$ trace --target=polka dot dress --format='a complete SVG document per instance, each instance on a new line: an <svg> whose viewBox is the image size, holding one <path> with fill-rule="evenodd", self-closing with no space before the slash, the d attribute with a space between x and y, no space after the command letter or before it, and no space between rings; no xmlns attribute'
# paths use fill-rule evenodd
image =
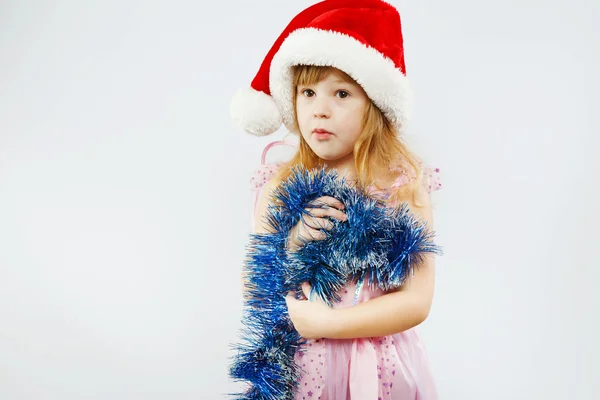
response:
<svg viewBox="0 0 600 400"><path fill-rule="evenodd" d="M323 400L354 399L401 400L407 399L437 400L437 393L429 367L425 349L415 328L389 336L342 340L324 339L312 339L300 347L295 356L295 361L302 373L294 400L316 399ZM359 286L356 282L352 282L339 292L342 301L336 304L335 308L343 308L381 296L386 293L380 290L371 290L367 284Z"/></svg>
<svg viewBox="0 0 600 400"><path fill-rule="evenodd" d="M320 339L309 340L295 353L295 361L302 374L293 400L437 400L438 396L430 370L425 349L415 328L403 332L385 337L378 337L342 340ZM347 307L384 295L383 291L370 289L367 283L350 282L339 293L342 302L334 304L336 308ZM281 164L263 164L255 172L250 181L251 189L259 193L264 184L274 176ZM431 168L421 164L423 168L423 184L430 193L442 188L438 168ZM399 176L392 186L396 188L405 184L413 178L400 170Z"/></svg>

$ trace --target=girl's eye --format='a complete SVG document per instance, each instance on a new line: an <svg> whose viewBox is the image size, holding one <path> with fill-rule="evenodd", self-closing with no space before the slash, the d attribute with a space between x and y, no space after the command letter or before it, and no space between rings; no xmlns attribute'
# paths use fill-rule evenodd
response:
<svg viewBox="0 0 600 400"><path fill-rule="evenodd" d="M304 89L302 92L305 96L310 97L312 97L314 95L314 91L311 89Z"/></svg>
<svg viewBox="0 0 600 400"><path fill-rule="evenodd" d="M349 93L343 90L340 90L336 93L339 94L341 99L348 97L349 95Z"/></svg>

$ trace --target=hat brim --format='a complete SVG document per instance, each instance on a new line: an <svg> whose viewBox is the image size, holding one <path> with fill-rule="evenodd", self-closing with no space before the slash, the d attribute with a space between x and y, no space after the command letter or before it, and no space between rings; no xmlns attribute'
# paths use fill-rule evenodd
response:
<svg viewBox="0 0 600 400"><path fill-rule="evenodd" d="M394 62L375 49L348 35L333 31L327 31L314 28L302 28L291 33L284 41L272 60L269 78L271 95L280 112L283 122L288 129L293 129L294 119L292 84L293 76L293 66L302 65L330 66L342 70L354 79L361 86L372 101L383 113L399 133L409 120L412 107L412 92L409 80L401 70L395 66Z"/></svg>

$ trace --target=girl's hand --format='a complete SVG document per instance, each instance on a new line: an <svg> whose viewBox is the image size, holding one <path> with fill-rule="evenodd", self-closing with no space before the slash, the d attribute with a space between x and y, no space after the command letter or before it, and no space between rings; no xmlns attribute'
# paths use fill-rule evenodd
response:
<svg viewBox="0 0 600 400"><path fill-rule="evenodd" d="M326 239L327 235L320 229L331 230L334 226L333 222L325 217L331 217L343 221L347 221L347 216L343 211L346 207L338 200L329 196L323 196L313 200L308 207L304 209L310 214L304 215L300 221L290 230L289 238L287 247L288 251L294 252L301 248L307 242Z"/></svg>
<svg viewBox="0 0 600 400"><path fill-rule="evenodd" d="M288 293L286 300L289 315L295 328L302 337L308 339L315 339L326 338L331 335L332 331L335 326L333 319L335 313L335 309L331 308L315 295L310 299L311 285L307 282L302 283L302 290L307 300L297 300L293 291Z"/></svg>

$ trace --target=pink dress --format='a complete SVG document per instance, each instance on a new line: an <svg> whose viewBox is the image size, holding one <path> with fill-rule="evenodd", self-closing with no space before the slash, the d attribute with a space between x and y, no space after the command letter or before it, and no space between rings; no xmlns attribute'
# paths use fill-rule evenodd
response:
<svg viewBox="0 0 600 400"><path fill-rule="evenodd" d="M326 400L437 400L438 396L429 366L425 349L415 327L406 331L388 336L353 339L311 339L296 352L295 363L303 371L294 400L318 399ZM339 293L342 300L335 304L334 308L343 308L367 301L385 294L383 290L371 290L365 282L355 281L347 284ZM257 196L262 187L277 170L279 164L263 164L251 179L252 189L257 191ZM440 189L442 185L439 179L439 170L424 166L425 184L429 192ZM408 179L405 175L401 175L392 187L406 183Z"/></svg>

